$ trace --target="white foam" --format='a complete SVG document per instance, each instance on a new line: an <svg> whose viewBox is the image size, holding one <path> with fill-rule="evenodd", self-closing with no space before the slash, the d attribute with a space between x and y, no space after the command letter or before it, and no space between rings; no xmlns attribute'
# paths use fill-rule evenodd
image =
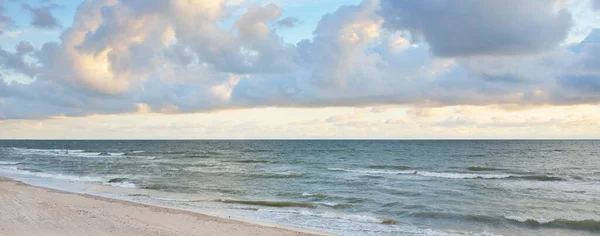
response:
<svg viewBox="0 0 600 236"><path fill-rule="evenodd" d="M22 170L15 167L4 168L0 167L0 171L11 174L30 176L42 178L47 178L52 179L69 181L84 182L102 182L102 178L98 177L84 176L78 176L58 174L54 174L38 172L31 172L26 170Z"/></svg>
<svg viewBox="0 0 600 236"><path fill-rule="evenodd" d="M104 185L113 186L113 187L130 188L137 188L137 187L134 183L126 182L122 182L118 183L104 183Z"/></svg>
<svg viewBox="0 0 600 236"><path fill-rule="evenodd" d="M461 173L439 172L417 171L416 174L417 175L429 177L443 178L452 179L476 179L480 178L485 179L499 179L508 178L512 176L508 174L481 174Z"/></svg>
<svg viewBox="0 0 600 236"><path fill-rule="evenodd" d="M371 223L378 223L376 224L382 223L382 220L372 216L363 215L355 214L343 214L339 213L329 212L318 213L304 210L305 211L295 211L294 213L300 214L301 215L314 216L326 218L334 218L347 220L356 222Z"/></svg>
<svg viewBox="0 0 600 236"><path fill-rule="evenodd" d="M99 155L103 152L86 152L85 150L77 149L45 149L23 148L13 148L13 149L21 154L26 155L37 155L54 156L58 156L62 157L66 156L89 157L103 157L118 156L122 156L126 153L119 152L111 153L107 153L110 155Z"/></svg>
<svg viewBox="0 0 600 236"><path fill-rule="evenodd" d="M536 218L525 216L504 216L504 218L511 220L517 221L523 223L527 222L528 221L534 221L538 222L542 224L549 223L553 221L554 221L554 219L548 218Z"/></svg>
<svg viewBox="0 0 600 236"><path fill-rule="evenodd" d="M384 174L392 175L405 174L412 174L416 171L412 170L397 171L379 170L357 169L353 169L333 168L326 168L331 171L343 172L347 172L365 174L377 175Z"/></svg>
<svg viewBox="0 0 600 236"><path fill-rule="evenodd" d="M14 162L8 161L0 161L0 165L14 165L21 164L21 162L16 162L12 161Z"/></svg>

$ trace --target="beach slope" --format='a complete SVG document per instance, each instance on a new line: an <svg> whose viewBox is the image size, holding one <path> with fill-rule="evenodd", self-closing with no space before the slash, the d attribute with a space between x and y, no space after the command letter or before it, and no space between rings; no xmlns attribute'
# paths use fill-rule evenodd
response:
<svg viewBox="0 0 600 236"><path fill-rule="evenodd" d="M120 235L127 236L138 235L142 236L155 235L260 235L296 236L317 235L288 229L221 218L180 210L164 208L117 200L80 194L76 194L27 185L10 179L0 177L0 235L62 235Z"/></svg>

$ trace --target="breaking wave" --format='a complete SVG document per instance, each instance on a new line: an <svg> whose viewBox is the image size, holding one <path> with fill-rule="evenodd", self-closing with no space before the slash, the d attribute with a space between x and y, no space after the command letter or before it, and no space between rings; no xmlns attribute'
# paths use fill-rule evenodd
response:
<svg viewBox="0 0 600 236"><path fill-rule="evenodd" d="M537 218L517 216L504 216L505 219L522 224L525 224L530 226L541 227L564 228L568 228L585 230L592 231L600 231L600 221L592 219L575 220L573 219L551 219Z"/></svg>

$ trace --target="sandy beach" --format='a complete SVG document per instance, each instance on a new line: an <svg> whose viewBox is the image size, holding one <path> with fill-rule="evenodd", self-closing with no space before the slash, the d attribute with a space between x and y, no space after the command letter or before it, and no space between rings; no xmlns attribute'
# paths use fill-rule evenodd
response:
<svg viewBox="0 0 600 236"><path fill-rule="evenodd" d="M84 235L121 235L125 236L138 235L142 236L153 235L264 235L290 236L319 235L308 232L304 232L273 226L220 218L182 210L171 209L87 195L70 193L46 188L32 186L10 179L0 177L0 235L10 236L15 235L58 235L62 236L71 235L77 236Z"/></svg>

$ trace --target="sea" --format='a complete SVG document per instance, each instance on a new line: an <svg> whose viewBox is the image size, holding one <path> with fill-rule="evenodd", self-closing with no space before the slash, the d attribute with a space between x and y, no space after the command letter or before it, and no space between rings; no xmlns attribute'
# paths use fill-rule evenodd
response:
<svg viewBox="0 0 600 236"><path fill-rule="evenodd" d="M271 223L342 235L600 235L600 140L186 140L106 141L62 140L58 141L4 140L0 142L0 175L36 185L72 192L89 194L205 213L211 215Z"/></svg>

